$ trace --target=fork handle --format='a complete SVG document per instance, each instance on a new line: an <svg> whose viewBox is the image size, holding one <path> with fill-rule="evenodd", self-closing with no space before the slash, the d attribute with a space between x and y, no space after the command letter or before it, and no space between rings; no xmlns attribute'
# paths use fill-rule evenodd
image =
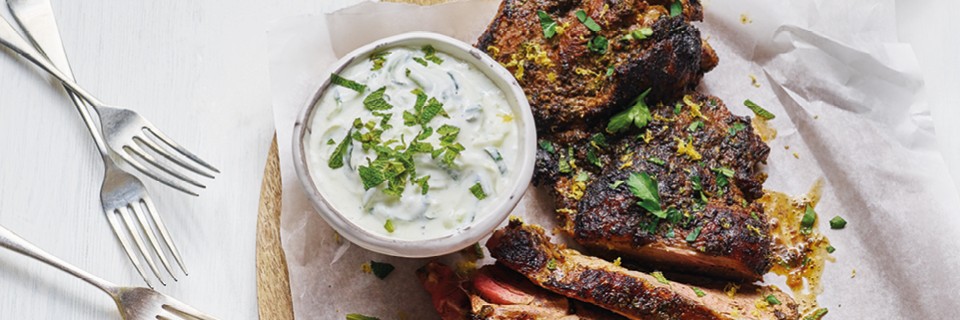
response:
<svg viewBox="0 0 960 320"><path fill-rule="evenodd" d="M117 289L116 285L108 281L95 276L64 261L46 252L2 226L0 226L0 246L35 259L68 273L97 287L107 293L112 295L116 294Z"/></svg>
<svg viewBox="0 0 960 320"><path fill-rule="evenodd" d="M18 33L5 18L0 17L0 43L17 53L52 75L56 78L71 90L81 96L84 100L97 107L104 107L104 104L84 90L77 84L64 74L50 62Z"/></svg>

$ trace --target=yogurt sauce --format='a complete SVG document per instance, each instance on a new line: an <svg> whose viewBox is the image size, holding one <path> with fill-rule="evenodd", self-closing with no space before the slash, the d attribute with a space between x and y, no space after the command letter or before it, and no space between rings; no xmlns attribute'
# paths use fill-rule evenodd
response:
<svg viewBox="0 0 960 320"><path fill-rule="evenodd" d="M503 92L485 75L470 64L429 47L393 47L356 60L337 75L365 86L360 93L344 85L331 84L321 98L311 120L305 146L307 160L318 188L328 202L348 220L368 231L393 238L408 240L431 239L453 234L483 216L508 196L515 178L511 171L520 169L518 153L520 125ZM372 145L381 145L400 150L408 150L412 140L427 131L434 132L420 141L435 149L443 149L441 130L450 139L450 128L459 128L459 134L445 145L461 145L463 149L445 164L443 153L435 158L431 151L412 154L416 174L407 178L399 195L389 195L390 182L383 182L366 190L359 171L365 166L368 172L379 155ZM421 94L442 104L442 112L423 124L413 124L418 118L416 89L422 90ZM392 107L387 110L371 110L363 101L384 87L383 98ZM378 144L372 142L365 151L361 135L371 131L371 127L382 130ZM341 168L332 168L331 160L340 144L344 144ZM427 192L417 181L426 180ZM348 132L356 139L344 142ZM359 117L360 130L353 126Z"/></svg>

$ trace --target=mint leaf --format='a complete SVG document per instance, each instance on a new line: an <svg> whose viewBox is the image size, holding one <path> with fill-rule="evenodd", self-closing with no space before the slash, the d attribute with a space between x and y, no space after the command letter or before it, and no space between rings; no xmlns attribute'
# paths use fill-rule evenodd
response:
<svg viewBox="0 0 960 320"><path fill-rule="evenodd" d="M328 166L332 169L336 169L341 168L344 164L344 158L346 155L348 147L352 144L352 130L348 130L347 134L341 142L335 149L333 153L328 161Z"/></svg>
<svg viewBox="0 0 960 320"><path fill-rule="evenodd" d="M373 92L364 99L363 103L366 109L373 111L379 111L388 110L394 107L384 99L384 95L386 88L385 86L380 88Z"/></svg>
<svg viewBox="0 0 960 320"><path fill-rule="evenodd" d="M355 91L361 94L365 90L366 86L357 82L344 78L332 72L331 75L330 82L335 85L341 86Z"/></svg>

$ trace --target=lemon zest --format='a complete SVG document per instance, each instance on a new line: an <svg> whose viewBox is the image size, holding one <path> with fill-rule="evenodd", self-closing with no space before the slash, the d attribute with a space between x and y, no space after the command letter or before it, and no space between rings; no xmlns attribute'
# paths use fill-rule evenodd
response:
<svg viewBox="0 0 960 320"><path fill-rule="evenodd" d="M627 168L632 166L633 160L634 152L630 152L625 154L620 157L620 160L622 164L620 165L619 169L622 169Z"/></svg>
<svg viewBox="0 0 960 320"><path fill-rule="evenodd" d="M705 116L703 115L701 111L702 104L694 103L692 95L685 95L683 98L684 103L691 108L691 115L701 118L704 120L710 120Z"/></svg>
<svg viewBox="0 0 960 320"><path fill-rule="evenodd" d="M498 47L491 45L487 47L487 51L491 53L492 56L496 56L499 55L500 51L500 50Z"/></svg>
<svg viewBox="0 0 960 320"><path fill-rule="evenodd" d="M678 138L674 138L677 143L677 148L676 155L684 155L688 156L691 160L700 160L703 156L694 148L692 140L688 142L684 142L684 141Z"/></svg>

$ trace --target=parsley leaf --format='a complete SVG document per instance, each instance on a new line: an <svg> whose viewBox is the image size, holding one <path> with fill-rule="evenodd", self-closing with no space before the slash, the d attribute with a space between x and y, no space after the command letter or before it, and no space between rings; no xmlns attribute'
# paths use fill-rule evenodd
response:
<svg viewBox="0 0 960 320"><path fill-rule="evenodd" d="M732 136L736 135L739 132L745 129L746 127L747 126L740 122L735 122L728 130L729 135Z"/></svg>
<svg viewBox="0 0 960 320"><path fill-rule="evenodd" d="M684 239L688 242L694 242L699 236L701 232L702 228L703 227L698 226Z"/></svg>
<svg viewBox="0 0 960 320"><path fill-rule="evenodd" d="M816 220L816 214L811 205L807 205L803 216L801 220L801 228L800 230L801 234L807 235L812 232L812 228Z"/></svg>
<svg viewBox="0 0 960 320"><path fill-rule="evenodd" d="M662 159L655 157L651 157L647 159L647 161L655 164L661 166L665 165L666 162Z"/></svg>
<svg viewBox="0 0 960 320"><path fill-rule="evenodd" d="M601 35L597 35L588 42L587 46L589 50L599 54L603 54L606 53L608 45L608 39Z"/></svg>
<svg viewBox="0 0 960 320"><path fill-rule="evenodd" d="M839 216L836 216L829 221L832 230L833 229L843 229L846 225L847 224L846 220Z"/></svg>
<svg viewBox="0 0 960 320"><path fill-rule="evenodd" d="M601 161L596 154L593 148L589 148L587 151L586 158L588 162L600 168L604 167L603 166Z"/></svg>
<svg viewBox="0 0 960 320"><path fill-rule="evenodd" d="M774 119L775 115L748 99L744 101L744 105L752 111L758 116L764 119L769 120Z"/></svg>
<svg viewBox="0 0 960 320"><path fill-rule="evenodd" d="M546 151L551 154L555 154L555 149L553 145L550 141L545 140L541 140L539 143L540 148Z"/></svg>
<svg viewBox="0 0 960 320"><path fill-rule="evenodd" d="M667 214L660 206L660 201L657 182L644 172L639 174L635 173L631 173L626 183L633 194L640 199L637 204L658 218L666 218Z"/></svg>
<svg viewBox="0 0 960 320"><path fill-rule="evenodd" d="M646 96L649 94L650 90L649 88L633 101L633 106L626 110L619 113L613 117L611 119L606 128L606 131L613 133L621 132L628 128L631 123L635 125L638 128L643 128L652 118L648 107L645 101Z"/></svg>
<svg viewBox="0 0 960 320"><path fill-rule="evenodd" d="M667 284L669 285L670 283L665 277L662 272L658 271L655 271L650 274L660 283L663 284Z"/></svg>
<svg viewBox="0 0 960 320"><path fill-rule="evenodd" d="M645 39L653 34L653 29L649 27L643 27L645 28L636 29L631 31L625 35L621 39L622 41L641 40Z"/></svg>
<svg viewBox="0 0 960 320"><path fill-rule="evenodd" d="M678 16L682 13L683 9L682 5L680 0L677 0L671 4L670 9L670 17L674 17Z"/></svg>
<svg viewBox="0 0 960 320"><path fill-rule="evenodd" d="M335 85L341 86L355 91L361 93L365 90L366 86L357 82L344 78L334 73L331 74L330 82Z"/></svg>
<svg viewBox="0 0 960 320"><path fill-rule="evenodd" d="M704 291L699 288L695 287L691 287L693 291L694 291L698 298L699 297L703 297L707 294Z"/></svg>
<svg viewBox="0 0 960 320"><path fill-rule="evenodd" d="M765 300L771 305L780 305L781 303L773 294L769 294L771 295L766 296Z"/></svg>
<svg viewBox="0 0 960 320"><path fill-rule="evenodd" d="M609 184L609 186L611 189L615 189L619 188L619 186L623 184L626 181L621 180L617 180L611 184Z"/></svg>
<svg viewBox="0 0 960 320"><path fill-rule="evenodd" d="M586 14L582 9L575 12L575 14L580 22L584 24L588 29L594 32L600 32L601 28L593 19Z"/></svg>
<svg viewBox="0 0 960 320"><path fill-rule="evenodd" d="M537 12L539 19L543 32L545 38L548 39L552 38L556 33L557 24L546 12L542 10L538 10Z"/></svg>
<svg viewBox="0 0 960 320"><path fill-rule="evenodd" d="M347 134L341 142L335 149L333 153L328 161L328 166L332 169L336 169L341 168L344 164L344 157L347 156L347 151L348 147L352 144L352 130L348 130Z"/></svg>
<svg viewBox="0 0 960 320"><path fill-rule="evenodd" d="M701 127L702 129L704 125L703 121L699 120L693 122L688 126L687 131L690 132L695 132L699 130Z"/></svg>
<svg viewBox="0 0 960 320"><path fill-rule="evenodd" d="M551 271L556 269L557 267L557 262L555 258L551 258L547 263L546 268Z"/></svg>
<svg viewBox="0 0 960 320"><path fill-rule="evenodd" d="M469 189L472 194L479 200L484 200L487 196L479 182L478 182L469 188Z"/></svg>

